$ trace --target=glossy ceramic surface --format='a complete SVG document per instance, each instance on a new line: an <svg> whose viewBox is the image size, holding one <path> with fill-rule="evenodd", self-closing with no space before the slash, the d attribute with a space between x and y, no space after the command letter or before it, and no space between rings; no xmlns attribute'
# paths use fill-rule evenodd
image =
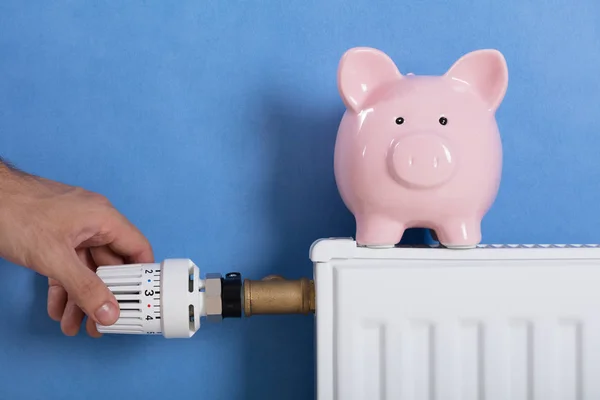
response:
<svg viewBox="0 0 600 400"><path fill-rule="evenodd" d="M495 50L478 50L462 56L442 76L403 75L389 57L377 49L360 47L348 50L340 61L338 73L338 88L347 110L340 123L335 148L335 175L340 195L356 220L356 240L360 245L379 246L394 245L400 241L405 230L414 227L429 228L435 231L440 242L447 247L473 247L481 241L481 221L495 200L500 184L502 168L502 144L494 114L504 98L508 83L508 69L503 55Z"/></svg>

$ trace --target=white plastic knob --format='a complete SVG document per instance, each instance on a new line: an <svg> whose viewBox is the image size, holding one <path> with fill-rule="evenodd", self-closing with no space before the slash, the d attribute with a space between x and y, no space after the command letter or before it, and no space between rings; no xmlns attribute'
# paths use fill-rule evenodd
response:
<svg viewBox="0 0 600 400"><path fill-rule="evenodd" d="M116 323L110 326L96 325L99 333L120 334L147 334L162 335L167 338L190 338L200 327L200 318L206 315L204 303L204 281L200 279L200 269L189 259L168 259L160 263L105 266L97 268L97 274L116 297L120 308L120 317Z"/></svg>

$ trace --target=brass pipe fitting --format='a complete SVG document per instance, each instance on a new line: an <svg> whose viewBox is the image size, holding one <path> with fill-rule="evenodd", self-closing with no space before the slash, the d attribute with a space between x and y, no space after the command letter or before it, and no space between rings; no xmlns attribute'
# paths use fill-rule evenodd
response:
<svg viewBox="0 0 600 400"><path fill-rule="evenodd" d="M314 281L306 278L302 278L297 280L287 280L280 276L271 275L259 280L244 279L244 311L246 316L256 315L277 314L309 314L315 312L315 296Z"/></svg>

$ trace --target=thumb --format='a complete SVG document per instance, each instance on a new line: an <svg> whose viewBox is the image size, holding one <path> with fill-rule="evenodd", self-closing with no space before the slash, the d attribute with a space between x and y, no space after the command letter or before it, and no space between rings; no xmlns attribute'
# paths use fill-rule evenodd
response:
<svg viewBox="0 0 600 400"><path fill-rule="evenodd" d="M64 261L57 271L55 270L57 277L69 295L86 314L97 323L106 326L114 324L119 319L119 307L115 297L100 278L81 261L74 251L65 255Z"/></svg>

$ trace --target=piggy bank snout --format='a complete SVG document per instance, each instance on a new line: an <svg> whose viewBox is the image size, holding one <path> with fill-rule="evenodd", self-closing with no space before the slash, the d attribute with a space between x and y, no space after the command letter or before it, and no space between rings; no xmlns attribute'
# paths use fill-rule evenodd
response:
<svg viewBox="0 0 600 400"><path fill-rule="evenodd" d="M392 146L388 158L392 175L401 184L408 187L430 188L441 185L449 181L454 171L456 162L453 156L450 146L446 140L438 135L432 134L416 134L395 140Z"/></svg>

